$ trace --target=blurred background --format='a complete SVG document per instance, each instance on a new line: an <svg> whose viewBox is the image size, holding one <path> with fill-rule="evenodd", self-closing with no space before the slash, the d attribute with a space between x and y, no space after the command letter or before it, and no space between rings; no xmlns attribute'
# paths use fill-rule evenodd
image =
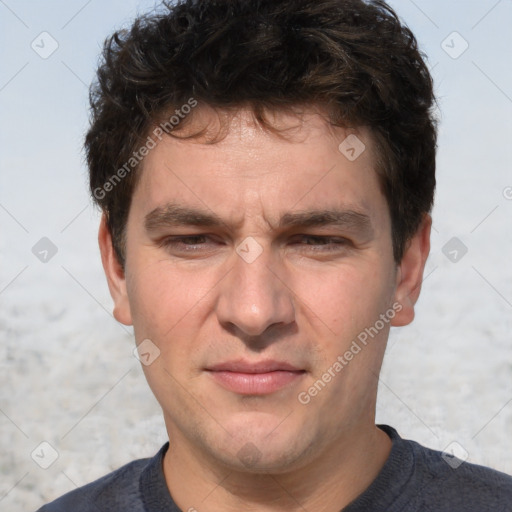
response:
<svg viewBox="0 0 512 512"><path fill-rule="evenodd" d="M60 495L97 478L131 460L153 455L167 439L162 418L133 353L132 330L117 323L111 315L112 305L100 263L96 237L99 215L87 194L87 177L81 143L88 123L88 86L93 78L103 40L115 29L128 25L135 15L153 9L158 3L142 0L70 0L0 0L0 246L0 510L33 510ZM415 322L410 326L392 330L380 384L377 421L395 426L403 437L512 474L512 131L511 0L398 0L389 2L416 35L428 59L435 80L440 112L438 180L431 251Z"/></svg>

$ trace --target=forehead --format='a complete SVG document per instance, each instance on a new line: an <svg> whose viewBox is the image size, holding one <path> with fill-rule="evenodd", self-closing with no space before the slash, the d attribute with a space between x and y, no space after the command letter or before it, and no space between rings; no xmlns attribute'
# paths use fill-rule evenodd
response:
<svg viewBox="0 0 512 512"><path fill-rule="evenodd" d="M383 200L375 169L374 146L370 132L364 128L350 130L330 125L325 115L317 110L303 111L299 116L293 113L273 112L268 118L277 133L260 125L250 110L240 110L230 115L210 109L197 109L175 137L165 136L144 160L139 184L135 192L134 201L143 201L145 211L177 202L222 214L229 214L234 221L266 212L269 221L278 222L280 212L328 207L332 209L347 206L356 211L381 210Z"/></svg>

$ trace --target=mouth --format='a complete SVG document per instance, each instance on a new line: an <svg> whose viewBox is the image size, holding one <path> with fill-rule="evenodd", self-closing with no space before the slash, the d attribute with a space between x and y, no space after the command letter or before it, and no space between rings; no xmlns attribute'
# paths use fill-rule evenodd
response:
<svg viewBox="0 0 512 512"><path fill-rule="evenodd" d="M253 363L241 360L237 360L218 364L207 368L206 371L219 385L228 390L241 395L264 395L272 393L298 382L302 378L306 371L285 362L270 360L261 361Z"/></svg>

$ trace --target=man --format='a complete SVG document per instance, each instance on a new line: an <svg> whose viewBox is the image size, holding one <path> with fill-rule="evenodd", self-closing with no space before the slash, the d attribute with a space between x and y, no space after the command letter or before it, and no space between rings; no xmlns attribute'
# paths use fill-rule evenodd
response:
<svg viewBox="0 0 512 512"><path fill-rule="evenodd" d="M43 507L42 511L305 511L512 511L512 477L465 462L454 470L439 453L402 439L392 427L375 425L376 386L390 328L412 322L428 252L435 178L436 128L432 113L434 98L431 78L413 36L384 2L355 0L190 0L166 7L160 14L138 19L129 31L115 34L107 43L92 96L92 123L86 141L92 195L104 212L98 238L117 320L133 327L146 378L163 411L170 442L153 458L136 461Z"/></svg>

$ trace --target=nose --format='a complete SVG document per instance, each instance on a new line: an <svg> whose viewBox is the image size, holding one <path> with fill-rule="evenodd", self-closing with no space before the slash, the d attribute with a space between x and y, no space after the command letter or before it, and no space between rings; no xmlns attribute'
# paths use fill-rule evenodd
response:
<svg viewBox="0 0 512 512"><path fill-rule="evenodd" d="M217 315L220 323L226 328L232 330L236 328L238 335L253 337L263 335L270 327L278 325L282 327L295 321L295 311L293 294L286 282L285 270L280 266L277 256L273 257L268 247L253 261L236 254L234 266L223 281L217 304Z"/></svg>

